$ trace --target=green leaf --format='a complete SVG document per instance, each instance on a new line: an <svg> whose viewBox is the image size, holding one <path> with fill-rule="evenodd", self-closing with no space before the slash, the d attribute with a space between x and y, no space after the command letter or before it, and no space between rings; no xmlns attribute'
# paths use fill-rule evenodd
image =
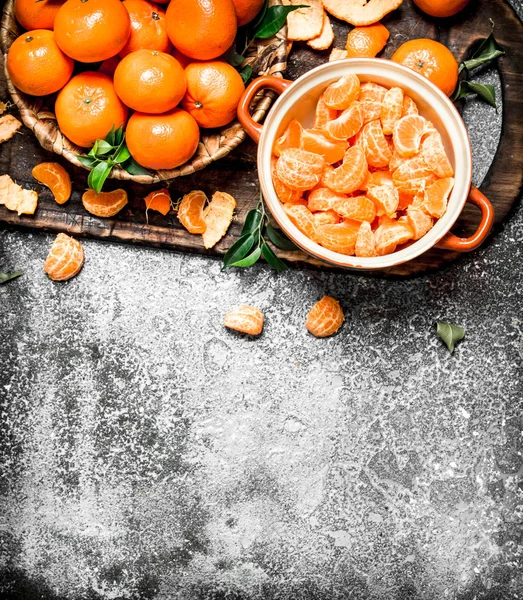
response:
<svg viewBox="0 0 523 600"><path fill-rule="evenodd" d="M123 163L129 159L131 155L124 141L120 146L113 156L112 159L115 164L119 164Z"/></svg>
<svg viewBox="0 0 523 600"><path fill-rule="evenodd" d="M93 189L98 193L102 191L103 186L113 167L105 161L100 161L90 172L88 178L88 184L89 188Z"/></svg>
<svg viewBox="0 0 523 600"><path fill-rule="evenodd" d="M105 141L108 143L112 146L115 146L115 134L114 123L111 129L107 135L106 134Z"/></svg>
<svg viewBox="0 0 523 600"><path fill-rule="evenodd" d="M119 146L122 142L124 139L124 129L122 124L115 132L114 146Z"/></svg>
<svg viewBox="0 0 523 600"><path fill-rule="evenodd" d="M88 156L95 158L96 158L98 146L98 142L101 140L96 140L92 147L88 153Z"/></svg>
<svg viewBox="0 0 523 600"><path fill-rule="evenodd" d="M137 163L132 157L132 156L124 162L121 166L129 173L133 175L147 175L152 176L151 172L146 169Z"/></svg>
<svg viewBox="0 0 523 600"><path fill-rule="evenodd" d="M244 57L238 53L234 47L233 47L220 58L231 65L231 66L236 67L240 66L244 62Z"/></svg>
<svg viewBox="0 0 523 600"><path fill-rule="evenodd" d="M437 334L442 340L446 345L450 353L452 354L454 350L456 343L463 339L465 334L465 330L461 327L444 322L437 322Z"/></svg>
<svg viewBox="0 0 523 600"><path fill-rule="evenodd" d="M240 74L245 85L247 83L251 77L253 72L252 66L251 65L247 65L241 70Z"/></svg>
<svg viewBox="0 0 523 600"><path fill-rule="evenodd" d="M471 70L481 65L492 61L505 54L505 52L495 39L493 32L493 23L490 35L485 39L482 42L474 53L471 59L462 62L459 71L460 72L464 69Z"/></svg>
<svg viewBox="0 0 523 600"><path fill-rule="evenodd" d="M104 156L108 154L114 150L114 146L106 141L104 140L97 140L96 144L97 144L96 156Z"/></svg>
<svg viewBox="0 0 523 600"><path fill-rule="evenodd" d="M247 214L243 228L241 234L242 236L248 234L255 232L259 227L263 219L263 213L257 209L253 209Z"/></svg>
<svg viewBox="0 0 523 600"><path fill-rule="evenodd" d="M223 270L241 260L247 255L254 245L255 239L254 235L248 234L239 238L229 249L224 256L223 261L224 263Z"/></svg>
<svg viewBox="0 0 523 600"><path fill-rule="evenodd" d="M299 249L281 230L274 227L269 223L266 228L266 232L267 236L272 243L278 248L285 250L294 251Z"/></svg>
<svg viewBox="0 0 523 600"><path fill-rule="evenodd" d="M242 259L228 265L230 267L241 267L245 268L253 265L257 262L261 255L261 248L257 247L254 251L245 258Z"/></svg>
<svg viewBox="0 0 523 600"><path fill-rule="evenodd" d="M262 254L265 259L269 265L278 271L283 271L287 269L287 267L285 263L279 259L264 239L261 250Z"/></svg>
<svg viewBox="0 0 523 600"><path fill-rule="evenodd" d="M283 6L278 5L269 7L262 21L255 30L253 36L258 39L266 39L273 36L282 28L286 21L288 14L301 8L309 8L309 5Z"/></svg>
<svg viewBox="0 0 523 600"><path fill-rule="evenodd" d="M253 22L253 24L251 29L254 31L258 28L265 18L268 8L269 4L269 0L265 0L265 1L257 16Z"/></svg>
<svg viewBox="0 0 523 600"><path fill-rule="evenodd" d="M459 84L451 98L454 101L465 98L471 95L477 95L487 102L489 104L495 108L497 108L495 96L495 90L494 86L487 84L486 85L474 83L464 80L459 83Z"/></svg>
<svg viewBox="0 0 523 600"><path fill-rule="evenodd" d="M77 158L83 165L89 168L93 168L99 161L100 163L99 159L92 157L88 156L84 156L78 155Z"/></svg>
<svg viewBox="0 0 523 600"><path fill-rule="evenodd" d="M2 273L0 273L0 284L3 284L9 281L21 276L23 273L23 271L17 271L8 274Z"/></svg>

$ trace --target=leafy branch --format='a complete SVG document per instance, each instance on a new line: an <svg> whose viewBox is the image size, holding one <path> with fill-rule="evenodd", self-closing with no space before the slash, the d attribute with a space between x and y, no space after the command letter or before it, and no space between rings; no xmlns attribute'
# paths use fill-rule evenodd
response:
<svg viewBox="0 0 523 600"><path fill-rule="evenodd" d="M462 62L459 67L460 75L464 70L467 74L472 70L480 66L491 62L506 53L494 38L494 23L491 19L491 31L489 36L482 41L470 59ZM496 109L495 88L489 84L480 84L468 81L466 78L459 81L459 82L451 98L454 101L465 98L471 95L477 95Z"/></svg>
<svg viewBox="0 0 523 600"><path fill-rule="evenodd" d="M260 193L260 198L256 208L248 212L240 237L225 254L223 270L229 267L246 268L254 265L262 256L271 267L278 271L283 271L288 267L279 259L267 242L268 240L277 247L284 250L298 250L298 247L279 230L270 224L264 209L263 199Z"/></svg>
<svg viewBox="0 0 523 600"><path fill-rule="evenodd" d="M99 193L102 189L105 182L114 167L119 165L132 175L150 175L150 172L139 165L132 157L125 143L125 134L122 126L115 130L113 126L105 138L96 140L92 148L86 156L80 155L77 156L78 160L85 166L90 169L88 180L88 187Z"/></svg>

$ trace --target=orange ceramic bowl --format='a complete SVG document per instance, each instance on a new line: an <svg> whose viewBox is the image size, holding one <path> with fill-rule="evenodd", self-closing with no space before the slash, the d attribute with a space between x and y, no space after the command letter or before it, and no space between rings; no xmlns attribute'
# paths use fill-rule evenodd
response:
<svg viewBox="0 0 523 600"><path fill-rule="evenodd" d="M239 120L250 136L259 143L257 160L260 185L268 208L283 231L302 249L317 258L340 267L369 270L374 269L386 269L413 259L434 247L461 252L471 251L478 247L487 236L493 223L494 211L489 200L471 184L472 174L472 159L470 143L465 126L458 112L448 97L429 81L408 68L385 59L356 58L326 63L308 72L293 82L273 77L262 77L252 82L245 92L238 108ZM372 81L387 87L400 86L417 104L421 115L432 121L442 137L448 155L454 169L455 184L448 202L447 211L427 234L420 239L389 255L366 258L343 255L324 248L305 236L287 217L274 189L271 174L271 159L274 142L283 132L292 119L298 119L304 127L312 126L317 101L327 86L349 73L356 73L361 81ZM461 213L468 200L480 208L482 217L476 232L470 238L458 238L449 232ZM249 109L252 99L263 88L269 88L281 94L268 115L263 127L251 119Z"/></svg>

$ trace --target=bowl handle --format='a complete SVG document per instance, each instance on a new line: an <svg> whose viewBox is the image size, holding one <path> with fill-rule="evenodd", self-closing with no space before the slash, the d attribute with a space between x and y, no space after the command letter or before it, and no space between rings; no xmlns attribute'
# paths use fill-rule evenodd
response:
<svg viewBox="0 0 523 600"><path fill-rule="evenodd" d="M475 233L471 236L467 238L461 238L449 233L436 244L437 248L461 252L466 252L474 250L481 245L487 236L492 226L494 218L494 209L490 201L475 187L471 186L467 201L468 201L480 208L482 214L480 223Z"/></svg>
<svg viewBox="0 0 523 600"><path fill-rule="evenodd" d="M262 125L254 121L250 114L250 106L254 97L261 89L268 88L280 94L288 88L293 82L272 76L263 76L254 80L246 89L242 96L238 105L237 114L239 121L249 136L258 144L261 135Z"/></svg>

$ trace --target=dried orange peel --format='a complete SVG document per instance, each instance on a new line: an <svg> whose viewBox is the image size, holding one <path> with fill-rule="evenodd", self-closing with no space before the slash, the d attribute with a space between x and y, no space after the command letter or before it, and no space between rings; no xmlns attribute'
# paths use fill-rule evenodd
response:
<svg viewBox="0 0 523 600"><path fill-rule="evenodd" d="M206 228L202 236L204 247L207 249L214 247L225 235L233 218L233 214L237 204L235 199L230 195L224 192L216 191L213 196L208 206L204 209L203 216L206 226Z"/></svg>
<svg viewBox="0 0 523 600"><path fill-rule="evenodd" d="M334 40L334 33L330 19L327 13L323 10L323 21L322 28L320 34L316 37L311 39L307 42L310 47L316 50L325 50L329 48L332 44Z"/></svg>
<svg viewBox="0 0 523 600"><path fill-rule="evenodd" d="M36 191L24 189L13 181L8 174L0 176L0 205L4 205L8 210L15 211L19 214L34 214L37 208L38 196Z"/></svg>
<svg viewBox="0 0 523 600"><path fill-rule="evenodd" d="M22 123L12 115L8 114L0 117L0 143L3 143L11 139L18 131L22 127Z"/></svg>
<svg viewBox="0 0 523 600"><path fill-rule="evenodd" d="M293 41L298 41L310 40L317 37L321 34L324 23L324 12L322 0L308 0L305 2L302 0L283 0L283 5L288 6L297 6L306 4L308 7L295 10L288 15L287 20L287 39Z"/></svg>
<svg viewBox="0 0 523 600"><path fill-rule="evenodd" d="M402 4L403 0L323 0L324 7L330 14L355 26L362 26L374 24L379 21L386 15L396 9Z"/></svg>

